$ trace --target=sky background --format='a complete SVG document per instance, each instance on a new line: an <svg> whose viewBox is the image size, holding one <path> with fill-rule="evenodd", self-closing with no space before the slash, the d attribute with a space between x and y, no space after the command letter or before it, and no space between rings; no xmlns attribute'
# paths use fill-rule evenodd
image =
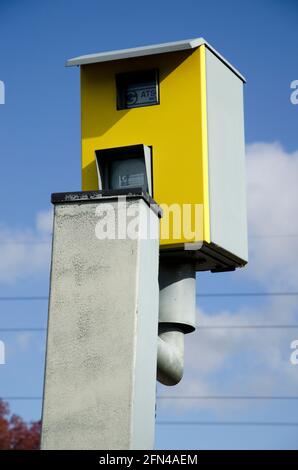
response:
<svg viewBox="0 0 298 470"><path fill-rule="evenodd" d="M203 273L197 276L198 331L186 338L186 359L185 376L181 384L174 388L158 387L157 421L173 423L156 426L156 448L173 449L298 449L298 412L298 367L290 363L291 342L298 338L298 318L297 295L237 296L226 297L214 296L215 293L298 293L298 218L297 210L298 144L297 140L298 106L291 103L291 82L298 79L298 2L288 0L214 1L186 0L119 1L73 0L0 0L0 78L5 84L5 104L0 106L0 205L0 339L6 344L6 365L0 365L0 397L23 397L28 399L9 400L11 409L27 421L40 419L45 347L45 331L28 331L33 328L45 329L47 319L47 300L5 300L4 297L48 296L48 290L52 209L49 201L51 192L80 190L80 128L79 69L63 67L67 59L78 55L203 36L246 77L245 96L245 120L247 155L247 181L250 261L248 268L232 273L213 274ZM222 399L223 396L276 397L269 399Z"/></svg>

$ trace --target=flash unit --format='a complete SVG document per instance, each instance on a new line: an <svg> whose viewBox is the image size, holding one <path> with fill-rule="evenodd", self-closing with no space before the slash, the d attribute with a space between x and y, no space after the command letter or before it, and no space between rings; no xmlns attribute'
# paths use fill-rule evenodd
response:
<svg viewBox="0 0 298 470"><path fill-rule="evenodd" d="M96 151L96 158L99 184L99 188L105 190L109 190L126 189L140 187L152 197L152 176L151 147L144 145L129 146L114 148L104 149Z"/></svg>

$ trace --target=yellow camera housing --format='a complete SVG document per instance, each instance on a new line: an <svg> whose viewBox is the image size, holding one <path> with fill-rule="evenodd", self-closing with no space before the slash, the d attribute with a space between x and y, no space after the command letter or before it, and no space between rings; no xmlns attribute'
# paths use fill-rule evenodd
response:
<svg viewBox="0 0 298 470"><path fill-rule="evenodd" d="M165 215L161 221L161 250L196 259L196 270L229 270L247 263L246 199L244 161L243 88L244 77L203 39L190 40L89 55L70 59L67 66L79 65L81 72L82 183L82 190L127 188L146 185L145 189L164 210Z"/></svg>

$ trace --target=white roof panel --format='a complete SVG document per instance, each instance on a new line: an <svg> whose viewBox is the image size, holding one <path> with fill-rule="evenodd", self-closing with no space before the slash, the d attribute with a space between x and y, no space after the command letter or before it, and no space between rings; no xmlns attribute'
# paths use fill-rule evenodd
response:
<svg viewBox="0 0 298 470"><path fill-rule="evenodd" d="M132 58L165 53L185 50L194 49L202 45L206 46L236 74L239 78L245 82L244 77L239 72L202 38L196 38L192 39L165 43L152 45L133 48L103 52L80 56L67 60L66 66L77 66L96 63Z"/></svg>

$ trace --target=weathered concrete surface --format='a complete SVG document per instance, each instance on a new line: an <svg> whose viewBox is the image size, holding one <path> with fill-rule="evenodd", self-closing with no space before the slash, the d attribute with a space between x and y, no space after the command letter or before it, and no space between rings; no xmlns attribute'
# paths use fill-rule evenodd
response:
<svg viewBox="0 0 298 470"><path fill-rule="evenodd" d="M140 199L125 203L132 209L137 209L139 229L144 223L144 219L150 214L151 223L156 235L154 240L141 240L139 231L137 240L98 240L95 235L95 226L99 219L95 212L98 205L103 210L105 204L113 205L116 210L117 201L56 204L55 209L48 330L42 436L42 449L153 449L154 433L157 341L158 321L158 256L159 246L158 233L159 227L157 215Z"/></svg>

